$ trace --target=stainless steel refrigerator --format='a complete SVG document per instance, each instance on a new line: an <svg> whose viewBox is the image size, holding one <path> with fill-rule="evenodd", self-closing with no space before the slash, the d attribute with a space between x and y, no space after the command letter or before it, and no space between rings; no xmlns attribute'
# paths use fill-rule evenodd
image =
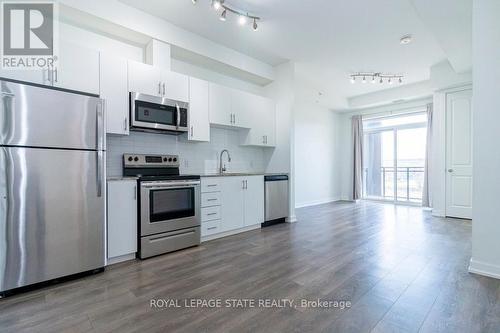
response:
<svg viewBox="0 0 500 333"><path fill-rule="evenodd" d="M31 85L0 80L0 292L104 267L105 257L105 120L102 100L96 97Z"/></svg>

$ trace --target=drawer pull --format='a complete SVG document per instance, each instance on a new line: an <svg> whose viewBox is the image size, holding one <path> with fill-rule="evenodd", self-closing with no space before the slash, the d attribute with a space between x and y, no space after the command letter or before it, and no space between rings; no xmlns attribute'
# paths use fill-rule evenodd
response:
<svg viewBox="0 0 500 333"><path fill-rule="evenodd" d="M206 229L208 230L213 230L218 228L214 226L215 227L210 227Z"/></svg>
<svg viewBox="0 0 500 333"><path fill-rule="evenodd" d="M217 215L217 213L208 213L207 216Z"/></svg>
<svg viewBox="0 0 500 333"><path fill-rule="evenodd" d="M211 184L207 185L207 187L215 187L218 185L216 184Z"/></svg>
<svg viewBox="0 0 500 333"><path fill-rule="evenodd" d="M214 199L207 199L207 201L215 201L219 200L216 198L212 198Z"/></svg>

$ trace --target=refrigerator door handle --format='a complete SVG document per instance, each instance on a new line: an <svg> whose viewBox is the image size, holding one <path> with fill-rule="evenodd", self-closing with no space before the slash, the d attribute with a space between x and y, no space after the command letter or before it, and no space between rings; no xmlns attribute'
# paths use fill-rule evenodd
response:
<svg viewBox="0 0 500 333"><path fill-rule="evenodd" d="M103 179L103 173L104 175L103 168L103 151L99 150L96 152L97 156L96 179L97 185L97 197L102 197Z"/></svg>
<svg viewBox="0 0 500 333"><path fill-rule="evenodd" d="M104 107L102 101L101 101L97 104L96 109L96 138L97 150L104 150L103 140L104 138Z"/></svg>

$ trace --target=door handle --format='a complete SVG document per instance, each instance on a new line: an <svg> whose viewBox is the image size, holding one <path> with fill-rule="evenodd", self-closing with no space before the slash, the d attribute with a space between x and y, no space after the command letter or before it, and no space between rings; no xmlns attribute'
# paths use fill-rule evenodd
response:
<svg viewBox="0 0 500 333"><path fill-rule="evenodd" d="M97 162L96 160L97 168L96 172L97 190L97 197L102 197L103 176L103 153L100 149L96 152L97 156Z"/></svg>
<svg viewBox="0 0 500 333"><path fill-rule="evenodd" d="M451 169L446 170L450 173L454 173L452 172L455 170Z"/></svg>
<svg viewBox="0 0 500 333"><path fill-rule="evenodd" d="M163 89L163 96L167 95L166 94L166 84L165 81L162 85Z"/></svg>
<svg viewBox="0 0 500 333"><path fill-rule="evenodd" d="M181 118L180 108L178 104L176 103L177 116L176 123L176 127L179 128L180 124L180 116Z"/></svg>

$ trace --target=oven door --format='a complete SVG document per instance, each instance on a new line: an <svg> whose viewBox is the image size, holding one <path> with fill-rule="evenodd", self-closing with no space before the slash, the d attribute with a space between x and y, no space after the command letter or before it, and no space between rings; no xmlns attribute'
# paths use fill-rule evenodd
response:
<svg viewBox="0 0 500 333"><path fill-rule="evenodd" d="M131 92L130 95L130 100L131 124L132 128L155 130L161 130L181 132L187 131L188 115L188 104L155 96Z"/></svg>
<svg viewBox="0 0 500 333"><path fill-rule="evenodd" d="M140 212L141 236L145 236L197 226L201 224L200 205L200 181L187 180L185 181L143 182L141 182L140 205Z"/></svg>

